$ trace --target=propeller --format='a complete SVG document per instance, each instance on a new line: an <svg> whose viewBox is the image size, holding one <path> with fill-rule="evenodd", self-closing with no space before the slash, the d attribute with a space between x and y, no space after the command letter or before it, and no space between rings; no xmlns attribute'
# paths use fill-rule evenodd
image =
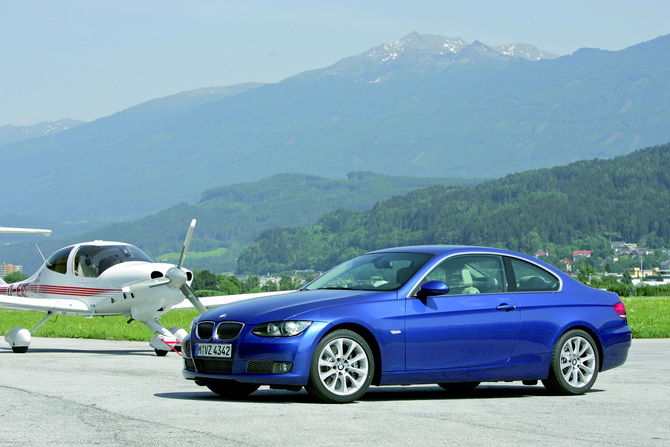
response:
<svg viewBox="0 0 670 447"><path fill-rule="evenodd" d="M196 309L203 315L207 310L205 307L196 296L192 290L187 284L183 284L180 289L181 291L191 303L194 307Z"/></svg>
<svg viewBox="0 0 670 447"><path fill-rule="evenodd" d="M187 232L187 234L182 250L177 268L181 269L187 250L188 251L196 223L196 219L192 219L192 221Z"/></svg>
<svg viewBox="0 0 670 447"><path fill-rule="evenodd" d="M196 223L196 219L193 219L189 227L177 267L178 272L184 273L184 281L179 286L182 293L201 314L204 314L207 310L188 285L185 280L186 279L185 274L181 268L187 252L188 251ZM177 284L175 283L175 289Z"/></svg>
<svg viewBox="0 0 670 447"><path fill-rule="evenodd" d="M190 244L197 219L193 219L189 227L185 241L183 246L178 265L169 269L163 277L142 281L123 288L124 292L138 291L145 290L155 287L166 285L171 288L180 290L185 297L201 314L205 313L207 310L194 293L187 283L187 273L181 268Z"/></svg>

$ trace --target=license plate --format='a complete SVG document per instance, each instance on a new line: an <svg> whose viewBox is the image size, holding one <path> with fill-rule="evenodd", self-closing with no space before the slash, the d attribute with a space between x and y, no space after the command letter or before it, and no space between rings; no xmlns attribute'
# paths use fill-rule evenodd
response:
<svg viewBox="0 0 670 447"><path fill-rule="evenodd" d="M206 343L196 343L195 350L195 355L198 356L214 357L225 358L232 358L232 344Z"/></svg>

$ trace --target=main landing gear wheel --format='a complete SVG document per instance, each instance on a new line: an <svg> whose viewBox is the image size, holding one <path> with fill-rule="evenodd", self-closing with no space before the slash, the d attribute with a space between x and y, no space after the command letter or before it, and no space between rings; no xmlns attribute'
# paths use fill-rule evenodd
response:
<svg viewBox="0 0 670 447"><path fill-rule="evenodd" d="M210 382L205 385L211 391L225 398L237 400L248 396L257 390L260 386L259 384L247 383L243 383L232 381L227 381L224 380L220 381Z"/></svg>
<svg viewBox="0 0 670 447"><path fill-rule="evenodd" d="M374 374L374 358L367 342L358 334L352 331L343 329L331 332L322 339L317 346L311 364L309 382L305 388L309 394L319 400L329 403L347 403L357 400L366 392L370 385Z"/></svg>
<svg viewBox="0 0 670 447"><path fill-rule="evenodd" d="M554 393L566 395L578 395L587 392L595 383L599 369L599 356L597 346L593 339L589 334L582 330L575 329L567 332L561 336L553 350L549 377L542 381L545 387Z"/></svg>

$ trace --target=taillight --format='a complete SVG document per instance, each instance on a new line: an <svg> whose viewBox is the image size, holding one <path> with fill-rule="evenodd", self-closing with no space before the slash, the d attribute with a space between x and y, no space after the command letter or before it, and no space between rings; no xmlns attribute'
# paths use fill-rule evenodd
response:
<svg viewBox="0 0 670 447"><path fill-rule="evenodd" d="M619 317L623 319L627 319L627 316L625 308L624 303L620 301L614 305L614 309L619 316Z"/></svg>

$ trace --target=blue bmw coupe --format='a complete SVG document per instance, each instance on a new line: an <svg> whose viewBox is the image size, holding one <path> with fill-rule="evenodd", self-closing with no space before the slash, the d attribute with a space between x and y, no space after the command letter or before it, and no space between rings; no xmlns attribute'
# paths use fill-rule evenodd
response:
<svg viewBox="0 0 670 447"><path fill-rule="evenodd" d="M411 246L375 251L344 262L293 293L243 300L213 309L193 320L190 334L183 340L184 377L226 398L244 398L262 385L291 390L305 389L317 400L342 404L361 398L370 385L437 384L448 391L463 392L489 381L522 381L529 385L541 380L550 392L560 394L583 394L593 386L599 373L624 364L632 339L623 304L617 294L587 287L553 267L526 255L498 249L462 246Z"/></svg>

